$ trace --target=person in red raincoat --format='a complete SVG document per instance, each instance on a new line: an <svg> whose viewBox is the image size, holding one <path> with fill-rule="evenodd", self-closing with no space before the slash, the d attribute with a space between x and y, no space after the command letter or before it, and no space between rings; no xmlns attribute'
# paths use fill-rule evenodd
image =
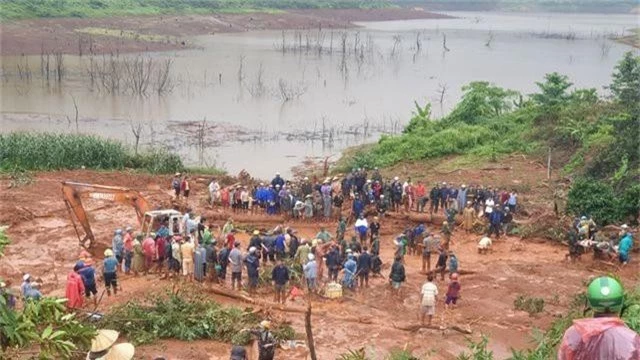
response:
<svg viewBox="0 0 640 360"><path fill-rule="evenodd" d="M68 300L66 305L70 309L78 309L82 308L84 300L84 295L85 289L84 284L81 277L77 272L85 265L80 261L76 263L72 272L70 272L67 278L67 282L65 292L65 296Z"/></svg>

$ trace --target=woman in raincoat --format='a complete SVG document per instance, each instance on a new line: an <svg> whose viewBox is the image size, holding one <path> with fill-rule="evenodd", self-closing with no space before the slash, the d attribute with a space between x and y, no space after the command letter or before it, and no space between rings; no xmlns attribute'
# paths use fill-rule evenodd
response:
<svg viewBox="0 0 640 360"><path fill-rule="evenodd" d="M142 235L137 235L133 242L133 254L132 269L135 275L144 272L144 254L140 240L142 239Z"/></svg>

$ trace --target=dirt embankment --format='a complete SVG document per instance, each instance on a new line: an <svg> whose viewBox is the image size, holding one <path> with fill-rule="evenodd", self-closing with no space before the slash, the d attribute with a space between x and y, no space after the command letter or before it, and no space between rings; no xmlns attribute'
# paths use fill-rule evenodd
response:
<svg viewBox="0 0 640 360"><path fill-rule="evenodd" d="M443 303L438 304L436 324L470 326L476 339L481 333L490 337L490 347L497 359L510 356L510 349L528 347L532 328L545 328L569 306L573 294L581 290L585 279L614 271L629 285L636 281L640 266L634 257L630 265L622 269L607 264L595 262L588 256L573 264L564 261L565 248L555 244L529 240L521 242L515 237L502 238L494 243L493 253L478 255L475 247L479 236L456 229L451 247L457 254L461 270L469 273L461 277L462 297L457 309L445 313ZM16 188L8 188L8 179L0 179L0 223L10 225L8 231L11 243L0 263L0 275L18 287L22 273L28 272L43 281L45 294L63 295L66 275L78 258L79 247L60 193L60 182L64 180L130 187L140 191L155 207L171 204L170 177L144 175L124 172L63 171L38 174L32 184ZM426 277L420 272L421 258L412 254L406 258L407 280L400 297L392 297L386 278L373 278L368 289L354 293L348 292L342 301L314 300L314 309L332 316L313 316L314 333L319 359L332 359L347 349L365 348L367 352L385 353L394 348L409 348L419 355L432 354L429 359L452 359L464 349L465 335L456 332L425 329L413 332L395 328L415 325L419 300L419 290ZM522 204L543 211L550 203L536 199L546 191L546 169L529 159L514 157L474 170L468 169L451 159L433 167L417 164L396 167L388 173L400 176L414 175L414 179L520 187ZM206 204L206 178L193 182L190 203L197 214L205 214L220 226L228 216L234 216L240 226L260 225L268 228L284 222L297 229L301 237L312 238L323 224L330 230L335 229L335 222L315 223L292 222L262 214L232 214ZM189 343L171 340L139 348L137 354L148 357L162 355L170 359L228 359L229 345L208 341ZM102 201L84 201L101 249L110 244L114 228L136 224L135 213L131 208ZM117 297L103 298L98 311L107 312L113 306L134 298L141 298L153 291L161 292L173 287L173 283L153 274L146 276L121 276L122 290ZM382 220L381 256L384 262L382 275L388 275L394 251L392 239L409 225L425 220L429 229L439 229L427 217L397 213ZM534 316L514 309L513 303L518 294L545 299L544 312ZM285 313L274 307L263 309L277 319L289 321L298 333L304 334L304 320L301 314ZM280 351L278 359L303 359L305 350ZM236 300L213 296L217 301L236 306L251 306ZM268 302L272 297L271 288L261 288L257 297ZM238 237L245 250L249 236L241 232ZM447 282L437 281L442 295L446 290ZM366 322L353 322L354 318L368 319ZM526 220L521 214L517 220Z"/></svg>
<svg viewBox="0 0 640 360"><path fill-rule="evenodd" d="M188 37L198 35L256 30L305 29L327 28L342 29L354 26L353 21L371 21L449 18L445 15L412 9L374 9L370 10L350 9L322 9L320 10L294 10L278 13L220 14L202 15L93 18L62 18L23 20L0 24L1 43L0 55L36 55L45 52L59 52L71 54L101 54L149 51L165 51L185 48L190 46Z"/></svg>

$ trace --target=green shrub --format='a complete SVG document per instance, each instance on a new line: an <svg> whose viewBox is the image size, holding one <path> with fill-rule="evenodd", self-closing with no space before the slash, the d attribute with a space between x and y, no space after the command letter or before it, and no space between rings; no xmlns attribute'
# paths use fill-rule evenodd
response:
<svg viewBox="0 0 640 360"><path fill-rule="evenodd" d="M488 337L482 335L481 341L475 342L469 338L466 339L470 353L464 352L457 356L455 360L493 360L493 352L487 349L488 343Z"/></svg>
<svg viewBox="0 0 640 360"><path fill-rule="evenodd" d="M518 297L514 301L514 307L515 309L528 312L530 316L531 315L537 314L544 311L544 306L545 302L544 299L535 297L530 297L522 295L518 295Z"/></svg>
<svg viewBox="0 0 640 360"><path fill-rule="evenodd" d="M7 235L6 236L6 231L7 227L5 226L0 226L0 257L4 257L4 248L11 243L10 242L10 241Z"/></svg>
<svg viewBox="0 0 640 360"><path fill-rule="evenodd" d="M165 339L170 338L188 341L200 339L210 339L233 343L239 345L245 345L251 340L251 334L245 330L256 328L260 319L248 309L243 309L223 306L211 300L204 295L189 291L182 291L180 295L171 293L162 295L150 296L145 299L135 299L112 309L104 318L105 326L119 331L126 335L129 340L136 344L150 343L158 339ZM281 340L289 340L293 333L287 325L283 328L275 327L273 330ZM188 293L192 295L182 295Z"/></svg>
<svg viewBox="0 0 640 360"><path fill-rule="evenodd" d="M579 178L574 182L568 194L567 205L567 211L574 214L579 215L592 216L597 223L604 225L622 221L627 221L634 222L640 208L640 184L635 184L623 190L622 193L614 191L613 187L606 182L587 178Z"/></svg>

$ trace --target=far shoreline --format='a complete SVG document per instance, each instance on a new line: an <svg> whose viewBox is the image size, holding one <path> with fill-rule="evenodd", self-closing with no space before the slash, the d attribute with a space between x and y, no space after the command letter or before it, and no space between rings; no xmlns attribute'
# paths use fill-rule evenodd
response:
<svg viewBox="0 0 640 360"><path fill-rule="evenodd" d="M0 56L40 55L44 53L58 53L74 55L94 55L177 50L191 48L186 38L194 36L264 30L344 29L358 27L355 22L385 21L421 19L446 19L452 16L415 8L385 8L381 9L320 9L302 10L294 9L276 13L270 12L236 13L215 13L204 15L177 15L125 16L98 18L44 18L8 21L0 24Z"/></svg>

